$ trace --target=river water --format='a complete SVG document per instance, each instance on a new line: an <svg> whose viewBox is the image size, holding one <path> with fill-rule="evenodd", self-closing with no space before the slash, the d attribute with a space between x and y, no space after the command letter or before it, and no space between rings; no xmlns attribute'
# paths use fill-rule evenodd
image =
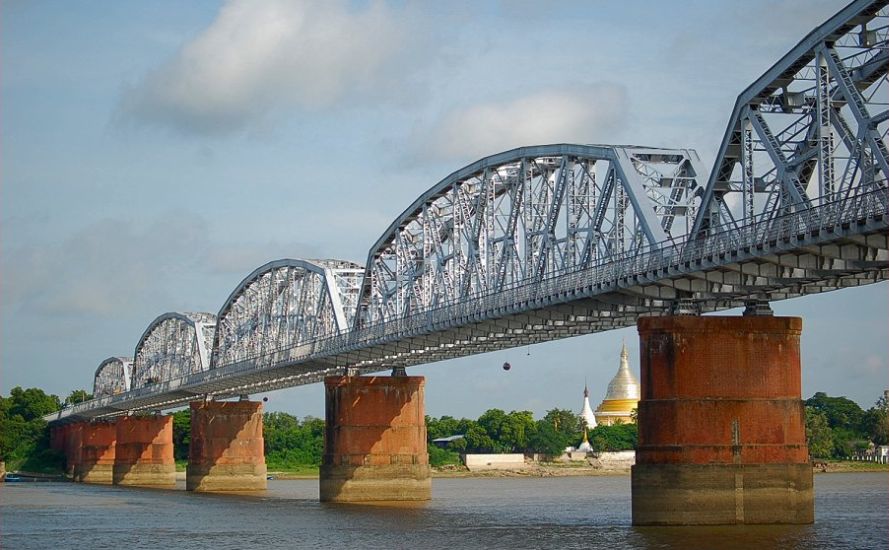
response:
<svg viewBox="0 0 889 550"><path fill-rule="evenodd" d="M269 490L261 495L218 495L189 493L183 490L152 490L65 483L7 483L0 487L0 546L4 549L171 549L398 548L425 549L484 548L690 548L800 548L889 548L889 473L837 473L816 476L816 524L801 526L754 526L639 528L631 526L630 476L533 478L462 478L433 480L433 501L413 507L319 504L317 480L269 481Z"/></svg>

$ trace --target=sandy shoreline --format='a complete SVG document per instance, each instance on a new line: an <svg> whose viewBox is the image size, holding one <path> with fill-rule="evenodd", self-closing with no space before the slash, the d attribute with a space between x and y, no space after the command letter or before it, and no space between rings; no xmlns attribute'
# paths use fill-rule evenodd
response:
<svg viewBox="0 0 889 550"><path fill-rule="evenodd" d="M517 469L470 471L466 468L453 466L432 469L432 478L480 478L535 477L630 476L630 468L610 468L570 465L529 464L526 468ZM815 474L870 472L889 472L889 464L880 464L865 462L831 462L812 468ZM277 471L269 470L268 475L275 479L284 480L319 479L319 473ZM21 475L41 478L64 479L64 474L51 474L19 472ZM186 481L186 471L176 471L176 481Z"/></svg>
<svg viewBox="0 0 889 550"><path fill-rule="evenodd" d="M432 473L432 478L494 478L517 477L559 477L592 476L630 476L630 469L608 469L580 466L564 466L531 465L523 469L472 471L456 467L439 469L433 468ZM813 468L815 474L823 474L857 472L889 472L889 465L857 462L839 462L837 463L828 463L826 469L819 468ZM306 479L318 479L318 474L293 474L286 472L269 471L269 475L281 480Z"/></svg>

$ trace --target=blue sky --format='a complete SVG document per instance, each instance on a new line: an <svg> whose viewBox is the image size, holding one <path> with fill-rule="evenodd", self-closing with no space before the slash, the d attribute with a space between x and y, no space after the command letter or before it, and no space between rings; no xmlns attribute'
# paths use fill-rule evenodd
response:
<svg viewBox="0 0 889 550"><path fill-rule="evenodd" d="M91 387L94 369L107 356L130 354L149 321L167 310L216 311L242 278L266 261L283 257L333 257L363 262L369 247L403 209L439 179L473 160L519 145L556 142L619 143L695 148L709 168L737 94L817 25L845 5L821 0L726 2L560 2L544 8L532 1L476 2L199 1L189 2L12 2L0 3L0 392L34 385L65 396L73 388ZM410 373L426 375L428 413L476 416L489 407L543 411L553 407L579 408L584 377L596 401L617 368L621 338L626 338L636 371L638 343L634 328L521 349L413 368ZM778 314L803 316L803 393L843 394L869 407L889 383L886 283L772 305ZM270 393L269 409L323 416L323 389L317 385ZM499 368L506 359L514 366L508 374Z"/></svg>

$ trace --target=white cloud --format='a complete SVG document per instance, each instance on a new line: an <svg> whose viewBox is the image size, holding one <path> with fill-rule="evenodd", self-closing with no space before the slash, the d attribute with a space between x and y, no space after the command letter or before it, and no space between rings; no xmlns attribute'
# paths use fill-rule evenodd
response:
<svg viewBox="0 0 889 550"><path fill-rule="evenodd" d="M445 115L428 133L430 137L422 142L423 154L448 159L469 160L523 145L569 142L587 143L600 142L614 142L627 118L627 94L623 86L607 83L545 90L507 101L481 103L453 110Z"/></svg>
<svg viewBox="0 0 889 550"><path fill-rule="evenodd" d="M393 74L403 69L399 62L407 50L405 24L399 25L390 10L383 3L373 3L357 12L340 0L317 2L290 0L228 0L209 28L184 46L174 58L125 91L118 107L118 116L123 120L160 125L186 133L217 134L239 131L262 123L269 113L281 108L321 109L351 97L384 95L394 89Z"/></svg>

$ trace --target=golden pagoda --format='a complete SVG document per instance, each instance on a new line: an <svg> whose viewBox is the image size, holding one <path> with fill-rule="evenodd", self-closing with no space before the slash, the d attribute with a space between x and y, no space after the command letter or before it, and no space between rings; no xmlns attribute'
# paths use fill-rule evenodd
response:
<svg viewBox="0 0 889 550"><path fill-rule="evenodd" d="M630 423L635 422L630 413L637 407L640 396L639 384L629 368L628 351L624 342L620 357L620 365L617 373L608 385L606 396L595 412L595 417L598 424L603 425L612 425L618 423Z"/></svg>

